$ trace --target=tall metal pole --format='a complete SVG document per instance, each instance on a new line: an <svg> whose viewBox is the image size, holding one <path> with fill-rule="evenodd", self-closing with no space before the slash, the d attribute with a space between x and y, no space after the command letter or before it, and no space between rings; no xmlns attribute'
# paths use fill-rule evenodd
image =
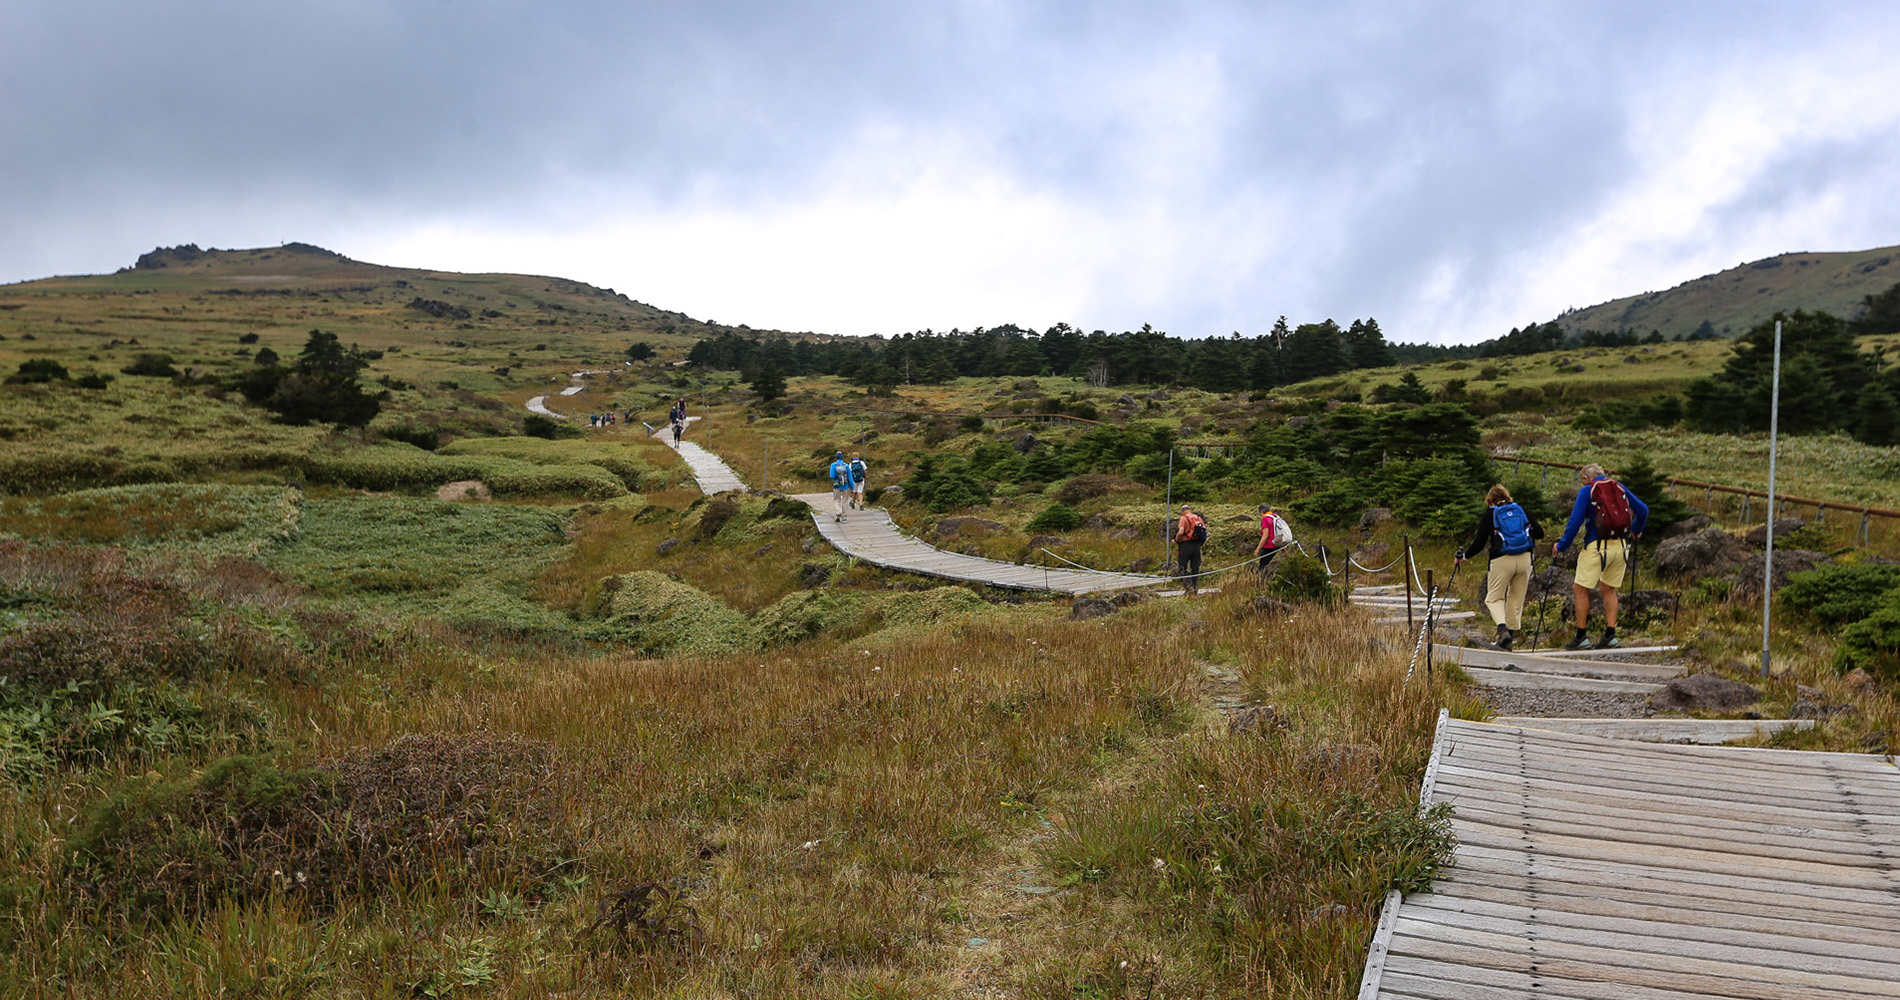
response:
<svg viewBox="0 0 1900 1000"><path fill-rule="evenodd" d="M1172 479L1174 460L1174 451L1171 447L1170 452L1164 508L1164 515L1162 536L1163 542L1163 566L1167 566L1170 535L1169 527L1172 523L1173 514L1172 503Z"/></svg>
<svg viewBox="0 0 1900 1000"><path fill-rule="evenodd" d="M1770 676L1770 633L1775 522L1776 516L1775 503L1778 439L1779 372L1781 364L1782 322L1776 321L1775 332L1771 410L1766 545L1764 565L1761 662L1760 670L1763 677Z"/></svg>

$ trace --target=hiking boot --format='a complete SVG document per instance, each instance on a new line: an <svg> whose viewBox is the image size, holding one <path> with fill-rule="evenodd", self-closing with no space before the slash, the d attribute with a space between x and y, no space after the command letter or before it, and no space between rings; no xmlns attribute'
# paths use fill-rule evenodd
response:
<svg viewBox="0 0 1900 1000"><path fill-rule="evenodd" d="M1569 642L1565 644L1565 649L1571 651L1587 650L1595 648L1594 644L1583 630L1578 630Z"/></svg>
<svg viewBox="0 0 1900 1000"><path fill-rule="evenodd" d="M1504 626L1500 625L1498 629L1498 636L1496 643L1502 650L1511 651L1515 635L1514 631Z"/></svg>
<svg viewBox="0 0 1900 1000"><path fill-rule="evenodd" d="M1622 644L1617 636L1612 632L1607 632L1597 644L1598 648L1607 649L1619 648Z"/></svg>

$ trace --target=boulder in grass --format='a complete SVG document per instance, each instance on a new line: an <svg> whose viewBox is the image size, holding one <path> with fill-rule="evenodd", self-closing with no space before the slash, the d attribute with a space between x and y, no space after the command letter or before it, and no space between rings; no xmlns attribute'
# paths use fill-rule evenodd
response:
<svg viewBox="0 0 1900 1000"><path fill-rule="evenodd" d="M1657 549L1653 560L1656 570L1666 576L1678 579L1688 579L1722 575L1731 572L1748 558L1749 552L1744 542L1718 527L1709 527L1699 532L1665 540Z"/></svg>
<svg viewBox="0 0 1900 1000"><path fill-rule="evenodd" d="M1083 620L1104 617L1115 613L1118 609L1116 605L1107 600L1095 598L1077 598L1073 604L1070 619Z"/></svg>
<svg viewBox="0 0 1900 1000"><path fill-rule="evenodd" d="M1662 691L1657 692L1649 700L1650 707L1659 711L1737 711L1759 702L1762 696L1761 691L1747 684L1706 673L1700 673L1669 681Z"/></svg>
<svg viewBox="0 0 1900 1000"><path fill-rule="evenodd" d="M1773 586L1777 591L1787 584L1789 576L1832 564L1833 560L1824 553L1795 549L1786 550L1776 549L1773 561ZM1759 601L1766 562L1766 551L1756 553L1743 562L1736 572L1737 585L1732 595L1737 599Z"/></svg>
<svg viewBox="0 0 1900 1000"><path fill-rule="evenodd" d="M1699 533L1710 527L1713 522L1707 514L1695 513L1690 516L1665 527L1657 534L1658 540L1665 541Z"/></svg>
<svg viewBox="0 0 1900 1000"><path fill-rule="evenodd" d="M1275 732L1291 729L1291 721L1271 705L1255 705L1239 709L1229 720L1229 735L1237 735L1251 732L1262 736Z"/></svg>
<svg viewBox="0 0 1900 1000"><path fill-rule="evenodd" d="M1777 518L1774 525L1774 532L1777 539L1784 539L1789 535L1805 526L1805 522L1798 518ZM1767 526L1763 524L1752 528L1743 537L1748 545L1756 549L1765 549L1767 542Z"/></svg>

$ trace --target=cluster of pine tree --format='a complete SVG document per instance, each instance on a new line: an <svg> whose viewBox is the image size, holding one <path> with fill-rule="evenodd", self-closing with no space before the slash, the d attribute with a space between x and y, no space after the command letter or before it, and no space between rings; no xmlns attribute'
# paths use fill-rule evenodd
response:
<svg viewBox="0 0 1900 1000"><path fill-rule="evenodd" d="M1145 325L1138 331L1086 333L1062 323L1040 333L1012 325L969 331L907 333L896 337L824 341L793 341L777 336L750 338L729 331L696 343L688 360L713 369L743 371L749 380L768 369L776 375L839 375L863 385L937 384L962 376L1072 375L1100 386L1131 384L1173 384L1224 392L1269 388L1356 369L1397 365L1398 360L1375 319L1356 320L1344 328L1332 320L1291 326L1283 317L1267 335L1193 340L1172 336Z"/></svg>
<svg viewBox="0 0 1900 1000"><path fill-rule="evenodd" d="M1885 364L1884 354L1860 351L1855 340L1856 326L1827 313L1799 311L1777 315L1743 335L1719 374L1692 382L1687 391L1684 418L1692 428L1715 433L1738 433L1768 430L1773 382L1774 327L1777 320L1783 324L1779 429L1785 433L1802 434L1846 431L1864 443L1879 445L1900 444L1900 370Z"/></svg>

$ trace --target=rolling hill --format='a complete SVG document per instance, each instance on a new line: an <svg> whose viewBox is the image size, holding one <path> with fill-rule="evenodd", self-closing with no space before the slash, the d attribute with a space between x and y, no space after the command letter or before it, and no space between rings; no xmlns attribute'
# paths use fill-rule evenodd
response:
<svg viewBox="0 0 1900 1000"><path fill-rule="evenodd" d="M1706 321L1718 336L1735 337L1778 311L1818 310L1853 319L1862 308L1862 300L1900 283L1900 245L1855 252L1794 252L1759 260L1686 282L1667 290L1634 295L1567 312L1554 320L1567 331L1631 329L1643 334L1656 329L1669 338L1689 337Z"/></svg>

